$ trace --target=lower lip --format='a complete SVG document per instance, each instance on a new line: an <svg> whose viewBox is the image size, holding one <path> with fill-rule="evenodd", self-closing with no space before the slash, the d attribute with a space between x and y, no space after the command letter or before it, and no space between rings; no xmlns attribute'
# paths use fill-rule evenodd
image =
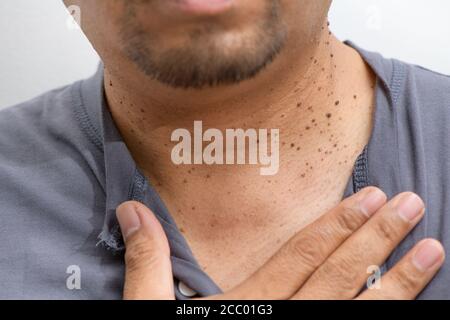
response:
<svg viewBox="0 0 450 320"><path fill-rule="evenodd" d="M189 13L202 15L203 14L210 15L222 13L231 7L233 0L175 0L173 4L183 11Z"/></svg>

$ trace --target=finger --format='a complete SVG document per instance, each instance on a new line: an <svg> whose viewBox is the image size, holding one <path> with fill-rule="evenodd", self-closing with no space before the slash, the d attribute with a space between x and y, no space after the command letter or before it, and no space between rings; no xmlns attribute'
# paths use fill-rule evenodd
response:
<svg viewBox="0 0 450 320"><path fill-rule="evenodd" d="M397 196L389 202L367 223L355 233L321 265L295 296L295 299L353 299L360 291L367 279L367 270L369 266L382 264L400 242L422 218L424 213L424 203L418 196L412 193L404 193Z"/></svg>
<svg viewBox="0 0 450 320"><path fill-rule="evenodd" d="M129 300L154 300L163 299L165 300L174 299L173 281L170 258L170 251L167 239L163 230L157 219L147 207L138 202L130 201L122 204L117 208L116 213L126 245L125 259L126 269L125 274L124 299Z"/></svg>
<svg viewBox="0 0 450 320"><path fill-rule="evenodd" d="M373 187L369 187L343 201L336 207L300 232L291 239L261 268L251 277L225 295L226 299L286 299L292 296L306 280L326 259L336 248L362 225L386 202L386 197L382 191Z"/></svg>
<svg viewBox="0 0 450 320"><path fill-rule="evenodd" d="M445 253L443 247L437 240L427 239L420 242L387 273L381 279L377 286L367 290L360 295L357 299L370 300L380 299L385 300L411 300L416 298L416 297L432 279L441 267L445 259Z"/></svg>

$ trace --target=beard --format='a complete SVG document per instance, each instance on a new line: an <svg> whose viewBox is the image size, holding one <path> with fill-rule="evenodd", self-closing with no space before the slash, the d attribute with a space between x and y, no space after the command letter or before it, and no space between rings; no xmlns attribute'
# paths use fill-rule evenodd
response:
<svg viewBox="0 0 450 320"><path fill-rule="evenodd" d="M209 21L180 35L184 41L178 41L177 44L168 45L171 41L165 37L163 32L147 31L141 26L136 18L136 9L130 0L123 19L121 34L121 39L126 56L136 65L139 70L149 77L171 87L187 89L191 88L198 89L220 85L235 84L254 77L273 61L283 48L286 37L286 31L280 15L280 8L277 0L268 0L264 15L253 22L249 19L250 25L244 30L228 30L224 27Z"/></svg>

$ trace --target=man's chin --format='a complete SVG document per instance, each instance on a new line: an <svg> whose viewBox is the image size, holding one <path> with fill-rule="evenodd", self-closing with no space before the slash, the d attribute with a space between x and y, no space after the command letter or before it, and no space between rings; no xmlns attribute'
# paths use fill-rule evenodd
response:
<svg viewBox="0 0 450 320"><path fill-rule="evenodd" d="M173 88L186 89L202 89L230 85L234 85L253 78L261 72L266 66L272 62L276 53L268 55L263 59L259 58L254 59L250 58L241 58L236 57L231 61L225 61L219 62L220 58L213 59L199 59L191 54L188 58L180 52L177 58L177 54L171 56L167 55L164 60L154 64L148 64L138 63L138 67L148 76L164 84Z"/></svg>
<svg viewBox="0 0 450 320"><path fill-rule="evenodd" d="M146 26L133 20L126 20L130 15L124 17L122 36L123 47L129 59L134 62L142 72L151 78L171 87L178 88L190 88L199 89L224 85L230 85L251 79L261 72L267 65L271 63L281 50L286 40L286 31L279 19L278 6L265 7L264 19L249 22L229 28L224 15L217 19L201 19L197 21L180 21L154 32L154 28L148 27L149 32L145 32ZM211 8L227 10L228 6L236 6L245 2L234 0L159 0L153 3L166 9L172 6L176 6L178 11L202 9L207 11ZM131 13L137 14L137 7L130 6Z"/></svg>

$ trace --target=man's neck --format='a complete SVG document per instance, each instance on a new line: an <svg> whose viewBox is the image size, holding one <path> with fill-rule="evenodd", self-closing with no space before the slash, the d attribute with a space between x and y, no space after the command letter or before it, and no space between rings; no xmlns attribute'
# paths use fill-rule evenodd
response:
<svg viewBox="0 0 450 320"><path fill-rule="evenodd" d="M323 132L335 129L339 136L340 127L346 128L346 121L354 120L345 118L347 101L352 102L354 95L361 97L365 95L355 87L355 92L348 92L348 86L342 87L342 83L348 85L354 76L350 67L359 56L346 46L337 40L324 28L320 38L312 42L309 48L298 48L293 45L286 47L272 63L255 78L233 85L201 89L178 89L170 88L148 78L132 65L117 64L111 68L107 65L105 71L105 84L107 100L114 119L125 140L137 162L157 179L163 178L158 174L173 166L170 156L173 144L170 140L171 134L177 128L192 128L194 120L201 120L205 127L222 129L233 128L279 128L281 133L280 144L285 150L284 154L306 152L312 147L321 145L329 138Z"/></svg>

